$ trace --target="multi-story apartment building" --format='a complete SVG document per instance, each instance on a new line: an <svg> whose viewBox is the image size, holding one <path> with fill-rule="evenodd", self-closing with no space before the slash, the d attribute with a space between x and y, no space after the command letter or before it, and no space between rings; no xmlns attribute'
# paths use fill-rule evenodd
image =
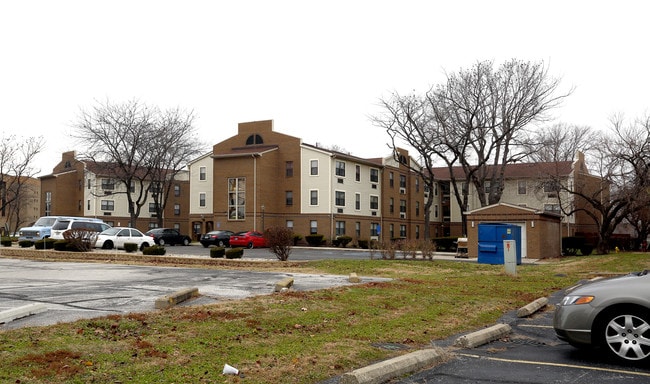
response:
<svg viewBox="0 0 650 384"><path fill-rule="evenodd" d="M189 164L190 182L190 217L194 233L206 232L215 229L228 229L233 231L252 230L262 231L269 226L287 226L300 235L323 234L328 240L344 234L357 239L417 238L422 236L424 221L423 205L425 192L415 174L408 169L406 162L413 161L405 150L398 151L397 155L382 159L365 159L303 143L301 139L273 131L273 121L239 123L238 134L215 145L212 152L197 159Z"/></svg>
<svg viewBox="0 0 650 384"><path fill-rule="evenodd" d="M126 195L126 187L110 177L110 163L100 164L77 159L74 151L62 153L62 159L54 168L51 174L40 177L41 187L41 216L52 215L61 215L95 217L100 218L112 226L130 226L129 208ZM172 189L164 211L163 226L176 228L184 232L189 228L187 215L189 211L189 186L188 173L183 171L173 184ZM143 231L159 226L155 212L153 200L150 195L145 203L138 219L133 225ZM131 186L131 192L136 192L136 186Z"/></svg>
<svg viewBox="0 0 650 384"><path fill-rule="evenodd" d="M40 184L38 179L31 177L22 177L18 180L16 176L4 175L0 180L0 235L15 233L19 228L30 224L36 221L40 216L39 208L40 188ZM20 183L20 188L17 187Z"/></svg>
<svg viewBox="0 0 650 384"><path fill-rule="evenodd" d="M562 236L571 236L577 233L596 233L597 229L593 221L585 211L590 209L584 200L566 190L581 190L599 191L602 187L600 178L589 174L583 155L579 152L575 161L546 162L510 164L505 169L503 192L500 202L548 213L554 213L562 217ZM431 217L435 227L432 233L442 236L463 236L461 222L463 213L453 193L449 168L441 167L432 170L439 184L442 196L433 204L439 204L441 215ZM479 209L481 205L476 188L470 183L469 188L468 211ZM453 168L459 190L466 183L461 168ZM568 212L574 209L582 209L570 215L564 215L563 212ZM562 184L563 188L557 188L557 184ZM491 180L486 182L488 188Z"/></svg>

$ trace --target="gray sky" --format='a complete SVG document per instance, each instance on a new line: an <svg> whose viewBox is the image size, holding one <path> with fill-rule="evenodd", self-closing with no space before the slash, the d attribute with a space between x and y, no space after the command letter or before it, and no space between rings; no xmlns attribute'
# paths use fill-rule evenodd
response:
<svg viewBox="0 0 650 384"><path fill-rule="evenodd" d="M564 91L575 86L575 91L554 114L558 122L605 128L612 113L624 113L629 119L648 113L650 87L647 20L650 4L644 1L490 1L486 0L422 1L282 1L186 1L144 0L78 1L8 0L0 2L0 116L2 134L43 135L49 148L38 157L41 174L50 173L63 151L84 148L68 139L70 128L80 109L91 106L96 100L118 102L134 99L163 108L179 106L196 112L196 126L208 147L236 134L238 122L273 119L276 131L303 138L305 143L339 146L362 158L387 155L387 133L371 124L368 116L377 113L377 101L395 91L400 93L421 92L444 80L444 71L453 72L487 59L500 63L511 58L545 62L553 76L561 77Z"/></svg>

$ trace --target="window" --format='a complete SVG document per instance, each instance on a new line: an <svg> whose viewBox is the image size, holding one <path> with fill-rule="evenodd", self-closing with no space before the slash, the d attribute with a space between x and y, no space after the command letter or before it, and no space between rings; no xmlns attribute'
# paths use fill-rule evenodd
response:
<svg viewBox="0 0 650 384"><path fill-rule="evenodd" d="M199 169L199 180L201 181L205 181L207 178L207 173L206 168L205 166L201 166Z"/></svg>
<svg viewBox="0 0 650 384"><path fill-rule="evenodd" d="M129 189L131 193L134 193L135 191L135 183L136 182L132 181L130 183Z"/></svg>
<svg viewBox="0 0 650 384"><path fill-rule="evenodd" d="M345 206L345 192L341 191L336 191L335 194L335 205L338 206Z"/></svg>
<svg viewBox="0 0 650 384"><path fill-rule="evenodd" d="M389 172L389 185L392 189L394 186L394 174L393 172Z"/></svg>
<svg viewBox="0 0 650 384"><path fill-rule="evenodd" d="M416 239L419 239L420 237L420 226L418 225L416 225L415 230L416 234L415 235Z"/></svg>
<svg viewBox="0 0 650 384"><path fill-rule="evenodd" d="M392 240L395 236L394 235L394 224L390 224L389 227L389 236Z"/></svg>
<svg viewBox="0 0 650 384"><path fill-rule="evenodd" d="M310 193L310 205L314 206L318 205L318 190L311 190Z"/></svg>
<svg viewBox="0 0 650 384"><path fill-rule="evenodd" d="M174 229L178 231L180 231L180 223L174 223L173 226Z"/></svg>
<svg viewBox="0 0 650 384"><path fill-rule="evenodd" d="M288 206L292 206L293 204L293 192L291 191L285 191L285 197L286 205Z"/></svg>
<svg viewBox="0 0 650 384"><path fill-rule="evenodd" d="M406 176L404 175L400 175L400 188L406 188Z"/></svg>
<svg viewBox="0 0 650 384"><path fill-rule="evenodd" d="M259 134L255 134L249 136L246 141L246 145L252 145L263 144L263 140L261 136Z"/></svg>
<svg viewBox="0 0 650 384"><path fill-rule="evenodd" d="M338 176L344 177L345 175L345 162L340 161L336 161L336 165L335 174Z"/></svg>
<svg viewBox="0 0 650 384"><path fill-rule="evenodd" d="M294 224L293 220L287 220L286 223L286 227L289 229L293 230L294 226Z"/></svg>
<svg viewBox="0 0 650 384"><path fill-rule="evenodd" d="M91 207L91 201L89 198L87 201L87 211L90 211Z"/></svg>
<svg viewBox="0 0 650 384"><path fill-rule="evenodd" d="M285 176L288 177L293 177L293 169L294 171L293 165L293 161L286 161L285 166Z"/></svg>
<svg viewBox="0 0 650 384"><path fill-rule="evenodd" d="M378 196L374 195L370 196L370 209L377 210L379 207L379 201Z"/></svg>
<svg viewBox="0 0 650 384"><path fill-rule="evenodd" d="M487 179L484 183L484 193L489 193L491 188L491 182L488 180Z"/></svg>
<svg viewBox="0 0 650 384"><path fill-rule="evenodd" d="M358 193L356 193L355 196L355 210L360 210L361 208L361 195Z"/></svg>
<svg viewBox="0 0 650 384"><path fill-rule="evenodd" d="M390 197L392 198L389 198L389 213L394 213L394 198Z"/></svg>
<svg viewBox="0 0 650 384"><path fill-rule="evenodd" d="M380 170L374 168L370 169L370 181L373 182L378 182L379 178L379 171Z"/></svg>
<svg viewBox="0 0 650 384"><path fill-rule="evenodd" d="M359 182L361 178L361 167L358 165L356 165L355 168L355 181Z"/></svg>
<svg viewBox="0 0 650 384"><path fill-rule="evenodd" d="M174 215L180 215L180 213L181 207L180 209L180 204L174 204Z"/></svg>
<svg viewBox="0 0 650 384"><path fill-rule="evenodd" d="M419 218L420 210L420 202L418 201L416 201L416 206L415 208L416 212L416 216L418 216Z"/></svg>
<svg viewBox="0 0 650 384"><path fill-rule="evenodd" d="M336 221L335 225L336 229L336 236L340 236L345 235L345 221Z"/></svg>
<svg viewBox="0 0 650 384"><path fill-rule="evenodd" d="M104 211L114 211L114 201L112 200L101 200L101 210Z"/></svg>
<svg viewBox="0 0 650 384"><path fill-rule="evenodd" d="M439 217L439 209L437 204L435 205L434 206L434 217L437 218Z"/></svg>
<svg viewBox="0 0 650 384"><path fill-rule="evenodd" d="M310 175L317 176L318 174L318 169L319 163L318 165L318 160L311 160L310 163Z"/></svg>
<svg viewBox="0 0 650 384"><path fill-rule="evenodd" d="M231 220L245 220L245 215L246 207L245 203L246 199L246 180L243 176L238 178L228 178L228 218Z"/></svg>
<svg viewBox="0 0 650 384"><path fill-rule="evenodd" d="M179 197L181 194L181 189L180 185L176 184L174 186L174 195L175 197Z"/></svg>
<svg viewBox="0 0 650 384"><path fill-rule="evenodd" d="M556 181L547 181L543 183L544 192L550 193L551 192L557 192L560 190L559 183Z"/></svg>
<svg viewBox="0 0 650 384"><path fill-rule="evenodd" d="M310 223L310 234L317 234L318 232L318 228L317 221L315 220L311 220Z"/></svg>
<svg viewBox="0 0 650 384"><path fill-rule="evenodd" d="M544 211L547 212L558 214L561 214L560 204L544 204Z"/></svg>
<svg viewBox="0 0 650 384"><path fill-rule="evenodd" d="M419 178L416 177L415 179L415 183L416 193L419 193L420 189L420 182Z"/></svg>
<svg viewBox="0 0 650 384"><path fill-rule="evenodd" d="M361 223L359 222L355 222L355 233L357 238L359 238L361 235Z"/></svg>
<svg viewBox="0 0 650 384"><path fill-rule="evenodd" d="M406 213L407 211L407 204L406 200L400 200L400 213Z"/></svg>
<svg viewBox="0 0 650 384"><path fill-rule="evenodd" d="M115 185L114 181L113 179L103 178L101 180L101 188L104 190L113 190Z"/></svg>
<svg viewBox="0 0 650 384"><path fill-rule="evenodd" d="M206 205L206 193L199 193L199 207L205 207Z"/></svg>
<svg viewBox="0 0 650 384"><path fill-rule="evenodd" d="M91 180L89 177L87 180L87 189L91 189Z"/></svg>
<svg viewBox="0 0 650 384"><path fill-rule="evenodd" d="M149 205L148 212L151 213L156 213L156 204L154 203L149 203Z"/></svg>
<svg viewBox="0 0 650 384"><path fill-rule="evenodd" d="M47 216L51 215L52 205L52 192L48 191L45 194L45 207L44 212L45 210L45 215Z"/></svg>
<svg viewBox="0 0 650 384"><path fill-rule="evenodd" d="M379 235L380 225L377 223L371 223L370 228L370 236L377 236Z"/></svg>
<svg viewBox="0 0 650 384"><path fill-rule="evenodd" d="M528 192L526 186L526 180L521 180L517 181L517 193L521 195L525 195Z"/></svg>
<svg viewBox="0 0 650 384"><path fill-rule="evenodd" d="M400 225L400 237L405 237L407 236L406 225Z"/></svg>

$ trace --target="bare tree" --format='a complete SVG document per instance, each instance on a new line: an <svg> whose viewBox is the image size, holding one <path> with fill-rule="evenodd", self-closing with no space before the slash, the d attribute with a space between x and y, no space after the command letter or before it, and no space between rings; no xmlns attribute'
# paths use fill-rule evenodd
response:
<svg viewBox="0 0 650 384"><path fill-rule="evenodd" d="M533 123L545 121L548 112L558 105L569 93L556 95L560 83L559 79L551 77L543 63L526 62L514 59L503 64L495 70L493 61L479 62L470 69L448 74L446 82L433 87L422 97L393 95L392 100L381 101L388 113L373 120L387 131L391 138L398 138L416 149L424 163L436 161L428 158L434 156L445 162L451 176L451 185L458 204L463 212L467 210L470 182L479 192L478 197L482 206L499 203L503 190L506 165L522 159L526 154L523 149L524 139L524 129ZM467 232L467 219L463 216L463 232ZM461 175L454 174L458 166L463 170ZM467 182L458 183L459 179Z"/></svg>
<svg viewBox="0 0 650 384"><path fill-rule="evenodd" d="M119 104L110 102L98 103L89 110L82 110L76 126L75 138L83 142L86 149L84 156L100 166L106 176L113 178L121 187L116 193L126 194L130 217L130 225L134 226L143 206L150 201L150 194L154 191L154 202L162 213L171 186L171 182L186 161L200 150L193 146L198 145L193 128L193 114L174 109L162 112L156 107L152 107L135 100ZM162 217L159 213L159 224Z"/></svg>
<svg viewBox="0 0 650 384"><path fill-rule="evenodd" d="M569 125L564 123L558 123L546 128L535 131L531 138L525 145L528 149L530 159L534 162L549 162L572 161L577 152L587 153L597 147L600 140L599 133L594 131L588 126Z"/></svg>
<svg viewBox="0 0 650 384"><path fill-rule="evenodd" d="M174 183L178 175L185 167L187 163L198 155L204 152L203 144L199 141L193 123L195 114L176 108L167 110L159 114L152 135L152 140L149 161L152 170L151 177L154 183L152 193L158 225L163 226L164 215L163 214Z"/></svg>
<svg viewBox="0 0 650 384"><path fill-rule="evenodd" d="M7 137L3 137L0 143L0 211L4 217L14 217L14 228L9 230L17 231L23 223L23 219L21 215L21 209L25 204L26 197L31 192L35 192L32 188L30 181L40 170L32 167L34 158L43 150L44 145L44 141L42 137L32 137L24 138L13 135Z"/></svg>

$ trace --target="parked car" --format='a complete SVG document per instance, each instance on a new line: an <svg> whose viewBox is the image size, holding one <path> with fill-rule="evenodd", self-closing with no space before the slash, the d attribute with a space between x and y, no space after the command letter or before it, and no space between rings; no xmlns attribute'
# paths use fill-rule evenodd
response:
<svg viewBox="0 0 650 384"><path fill-rule="evenodd" d="M620 277L591 282L570 290L557 307L554 316L554 327L557 337L577 347L591 346L597 347L614 358L625 361L650 361L650 276L647 270Z"/></svg>
<svg viewBox="0 0 650 384"><path fill-rule="evenodd" d="M200 243L206 248L212 245L223 247L229 246L230 242L230 237L235 233L227 230L216 230L203 234L200 239Z"/></svg>
<svg viewBox="0 0 650 384"><path fill-rule="evenodd" d="M261 247L266 247L266 241L262 233L255 231L243 231L235 234L231 236L229 242L231 247L244 247L248 248Z"/></svg>
<svg viewBox="0 0 650 384"><path fill-rule="evenodd" d="M95 248L110 249L123 249L125 243L133 243L138 244L138 248L141 250L149 246L153 246L155 242L153 238L144 234L135 228L123 227L112 227L100 233L95 244Z"/></svg>
<svg viewBox="0 0 650 384"><path fill-rule="evenodd" d="M181 244L186 246L191 243L191 239L189 236L183 235L176 229L168 228L156 228L148 231L144 234L154 238L157 245L164 245L168 244L174 246L172 245Z"/></svg>
<svg viewBox="0 0 650 384"><path fill-rule="evenodd" d="M51 233L50 238L59 240L64 239L64 232L73 229L85 229L100 233L112 226L110 226L99 219L87 218L59 218L51 228Z"/></svg>

